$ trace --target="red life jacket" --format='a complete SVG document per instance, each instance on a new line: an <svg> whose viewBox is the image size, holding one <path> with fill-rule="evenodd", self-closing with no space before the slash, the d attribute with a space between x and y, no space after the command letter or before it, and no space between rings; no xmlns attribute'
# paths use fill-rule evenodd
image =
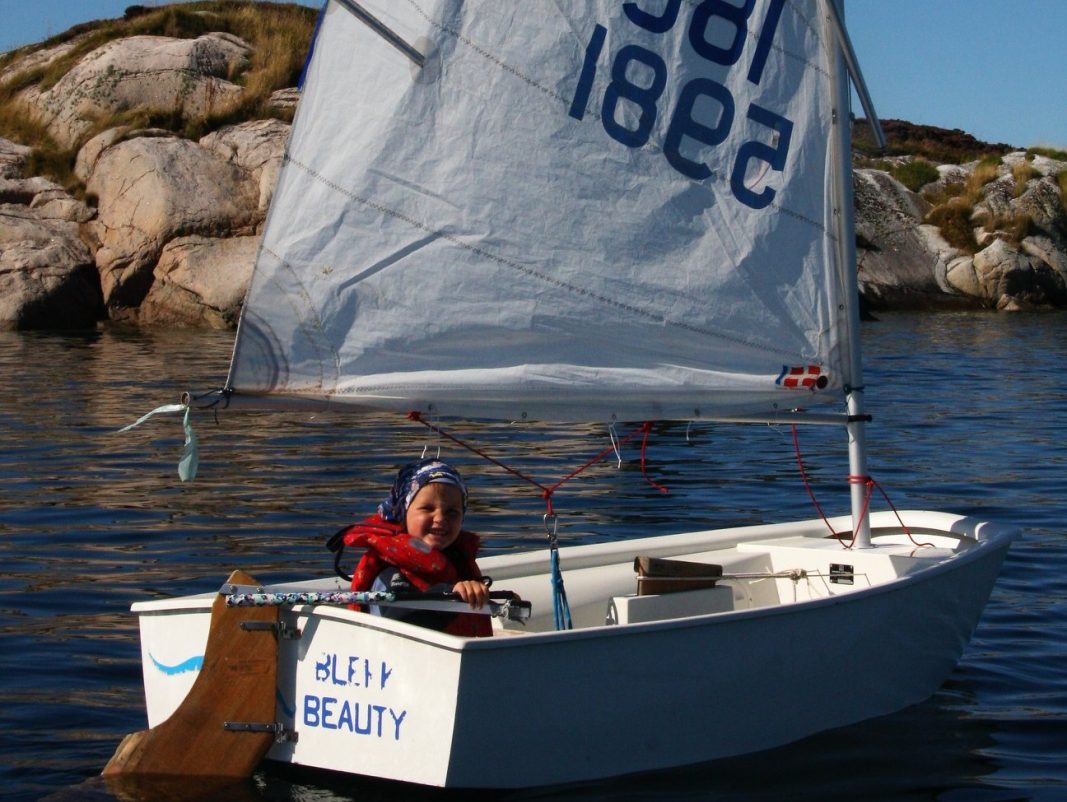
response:
<svg viewBox="0 0 1067 802"><path fill-rule="evenodd" d="M377 514L343 531L344 545L366 549L353 575L351 587L353 591L367 591L371 589L375 579L387 565L394 566L417 590L424 591L437 584L453 585L460 580L483 578L475 559L481 539L473 533L463 530L451 548L457 549L461 557L461 563L458 567L441 551L428 547L423 541L404 532L401 525L387 522ZM489 616L460 613L455 615L443 629L447 633L470 637L489 636L493 633ZM353 609L363 609L358 604Z"/></svg>

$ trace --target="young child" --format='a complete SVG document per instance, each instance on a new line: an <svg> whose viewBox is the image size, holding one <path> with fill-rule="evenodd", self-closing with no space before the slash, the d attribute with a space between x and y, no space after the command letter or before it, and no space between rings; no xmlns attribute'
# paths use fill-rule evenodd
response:
<svg viewBox="0 0 1067 802"><path fill-rule="evenodd" d="M488 591L475 560L480 541L477 535L461 528L467 504L467 488L455 468L437 459L424 459L406 465L399 471L388 498L378 508L378 513L349 528L343 534L345 545L366 548L353 576L352 590L421 591L455 592L474 609L480 609L488 600ZM489 616L408 609L383 605L372 607L371 612L454 634L474 637L492 635Z"/></svg>

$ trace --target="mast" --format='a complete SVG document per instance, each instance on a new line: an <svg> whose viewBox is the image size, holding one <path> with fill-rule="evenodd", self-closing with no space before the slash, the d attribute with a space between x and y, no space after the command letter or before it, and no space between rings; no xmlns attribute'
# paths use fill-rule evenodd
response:
<svg viewBox="0 0 1067 802"><path fill-rule="evenodd" d="M849 478L854 548L869 548L871 544L869 518L863 514L866 505L867 489L863 478L867 477L862 365L860 343L860 330L852 184L850 126L850 80L846 54L851 50L843 24L844 0L826 0L835 45L831 66L835 89L834 99L833 146L833 203L837 213L838 263L844 290L845 319L849 356L845 381L849 459Z"/></svg>

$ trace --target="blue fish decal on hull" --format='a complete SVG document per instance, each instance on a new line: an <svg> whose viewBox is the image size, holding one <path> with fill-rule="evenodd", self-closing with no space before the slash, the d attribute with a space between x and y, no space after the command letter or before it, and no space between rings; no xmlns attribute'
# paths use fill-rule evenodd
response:
<svg viewBox="0 0 1067 802"><path fill-rule="evenodd" d="M203 655L192 657L180 663L172 665L167 665L160 662L150 653L149 656L154 666L161 672L166 675L171 676L193 671L199 671L203 663Z"/></svg>

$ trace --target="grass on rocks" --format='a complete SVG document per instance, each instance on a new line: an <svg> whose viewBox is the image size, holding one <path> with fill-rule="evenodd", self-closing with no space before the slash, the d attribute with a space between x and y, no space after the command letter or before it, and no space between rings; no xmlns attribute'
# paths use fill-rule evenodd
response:
<svg viewBox="0 0 1067 802"><path fill-rule="evenodd" d="M73 191L79 190L72 166L80 145L99 132L120 125L132 127L162 127L194 140L223 126L253 119L277 117L288 121L292 113L269 105L269 98L275 90L296 86L314 28L316 10L296 4L245 2L238 0L206 0L158 7L129 6L123 18L83 23L38 45L27 46L0 56L0 73L29 52L69 44L69 50L44 65L33 67L8 76L0 85L0 136L35 148L26 167L26 175L45 175ZM232 65L228 79L244 88L238 103L205 116L187 117L179 113L142 109L127 110L99 120L73 149L60 148L42 125L31 117L18 99L19 92L33 86L44 92L60 81L84 56L110 41L140 34L192 39L210 32L224 32L240 37L252 47L247 66Z"/></svg>

